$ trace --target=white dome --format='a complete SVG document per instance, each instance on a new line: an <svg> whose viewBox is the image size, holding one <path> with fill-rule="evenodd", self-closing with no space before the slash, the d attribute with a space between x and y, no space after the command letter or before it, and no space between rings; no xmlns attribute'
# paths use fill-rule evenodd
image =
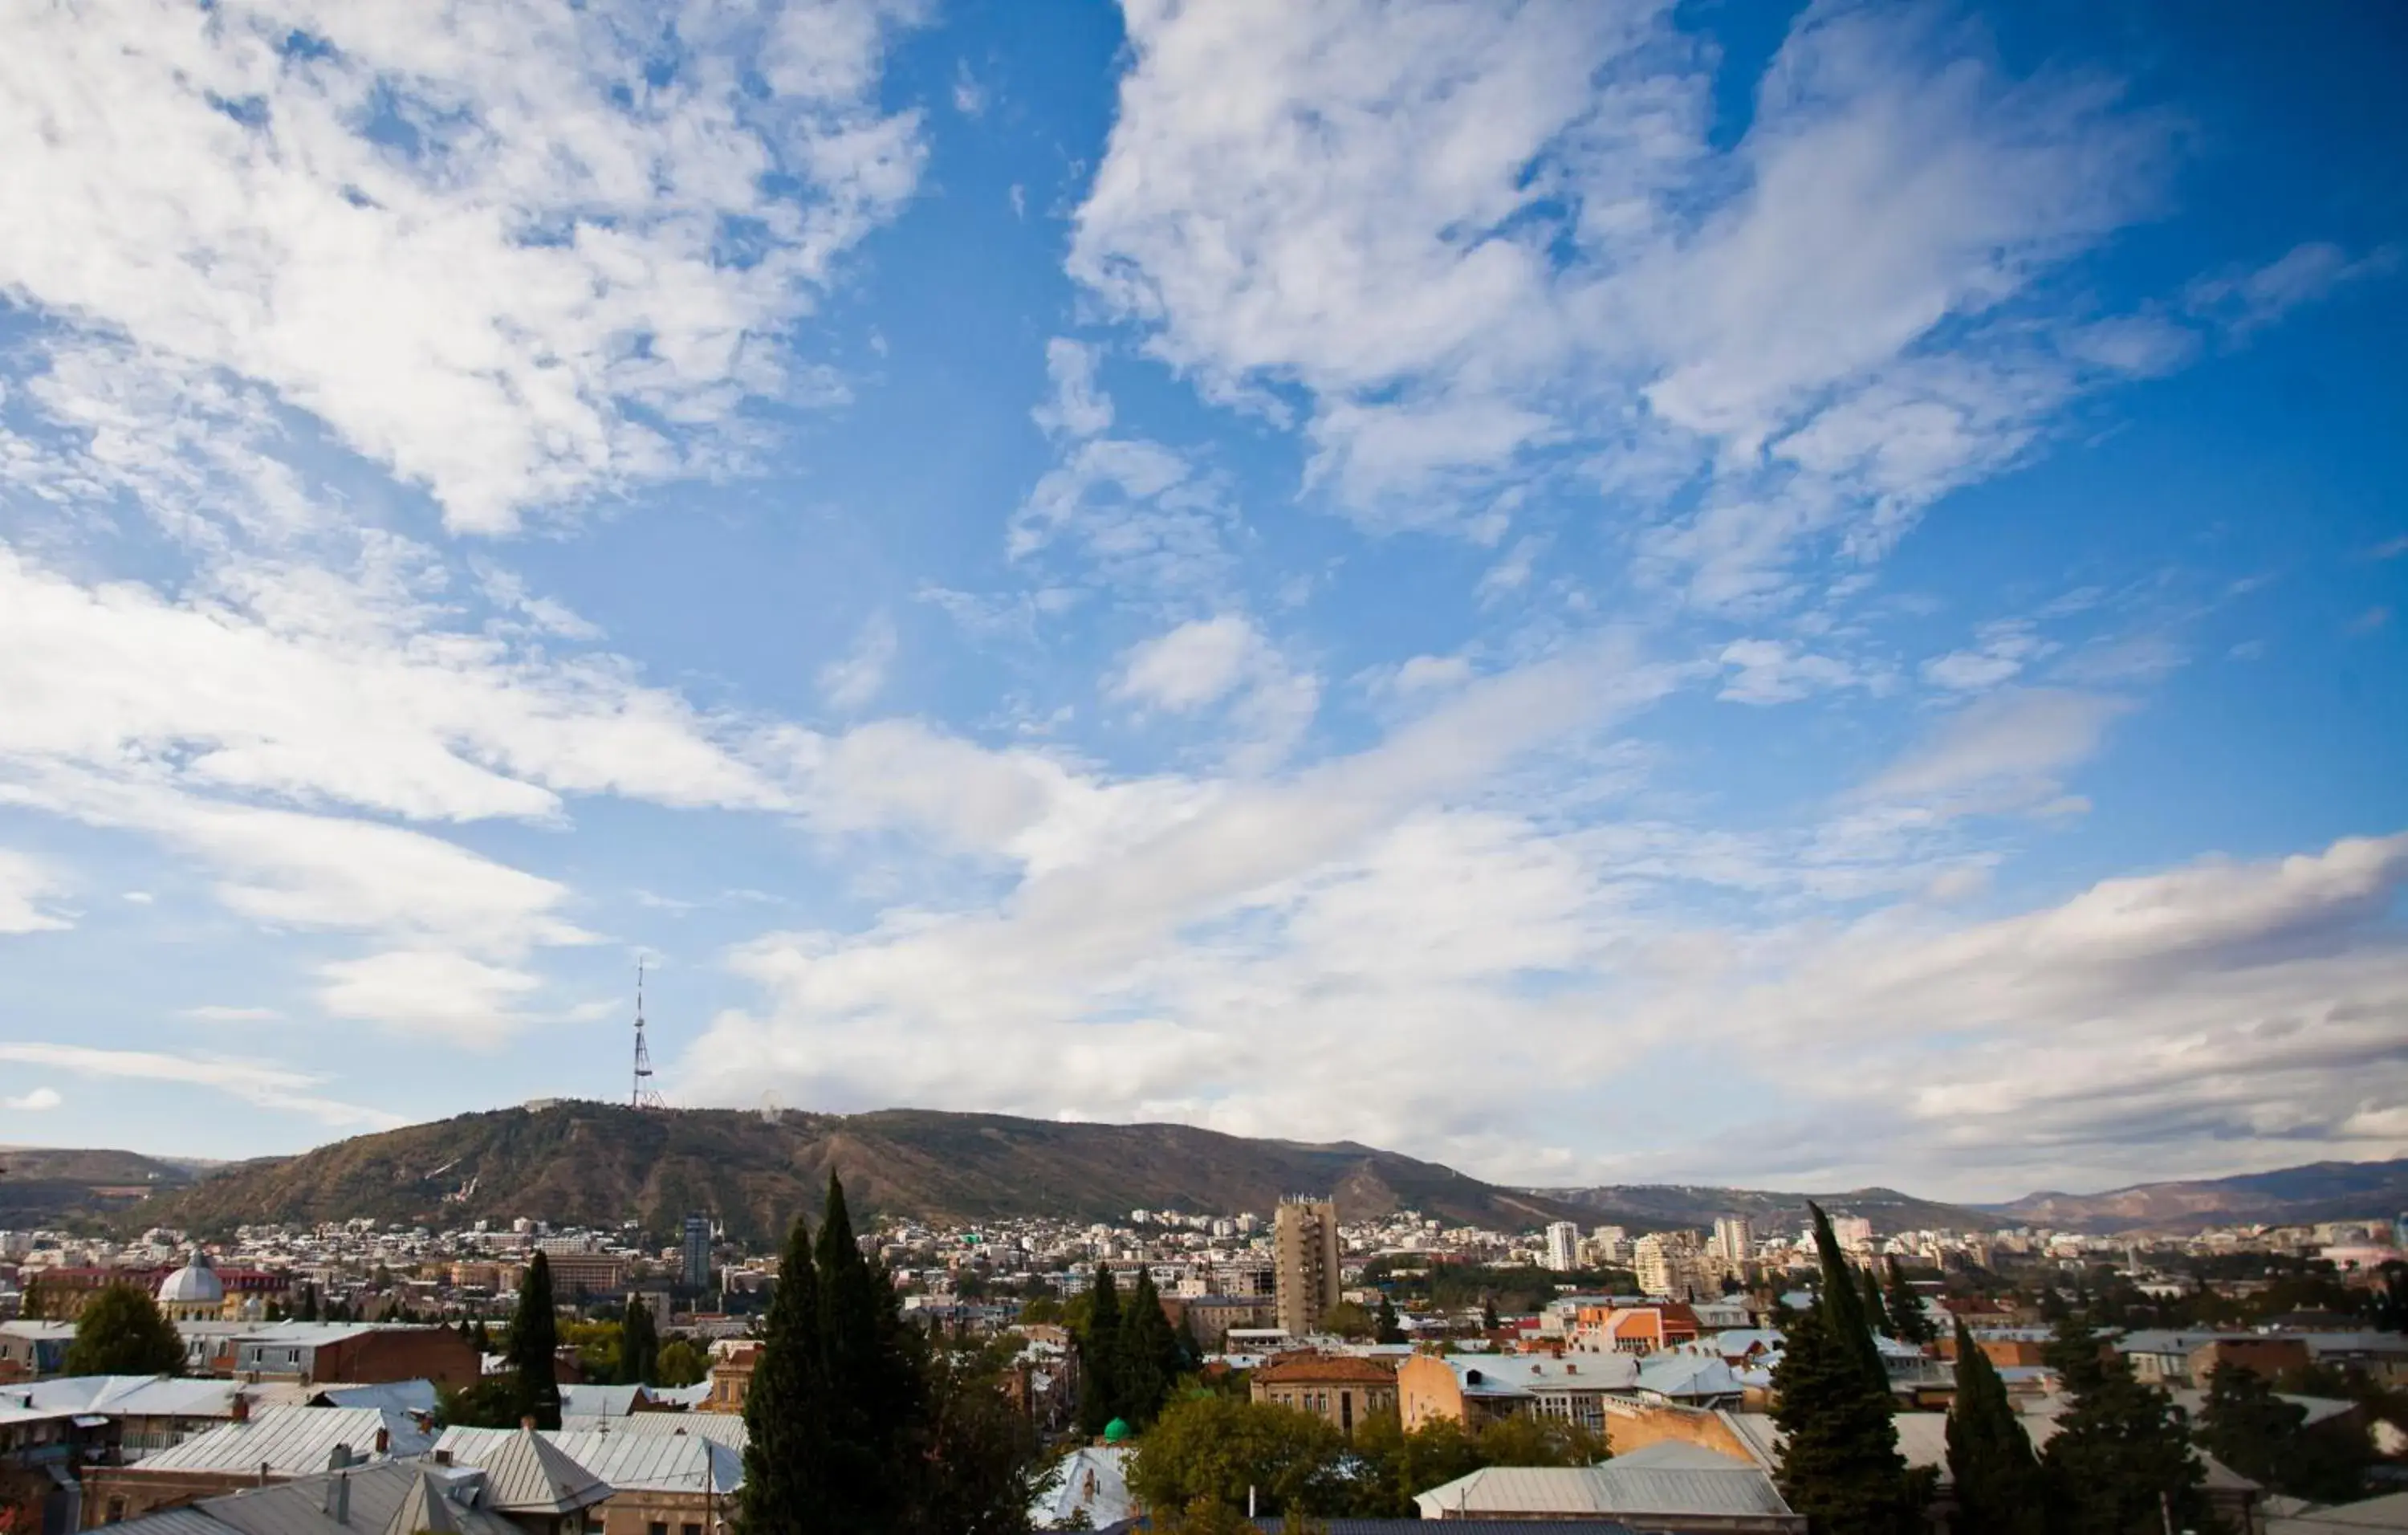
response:
<svg viewBox="0 0 2408 1535"><path fill-rule="evenodd" d="M206 1255L196 1249L185 1266L167 1276L161 1284L156 1298L161 1304L200 1305L222 1303L224 1294L222 1283L213 1270Z"/></svg>

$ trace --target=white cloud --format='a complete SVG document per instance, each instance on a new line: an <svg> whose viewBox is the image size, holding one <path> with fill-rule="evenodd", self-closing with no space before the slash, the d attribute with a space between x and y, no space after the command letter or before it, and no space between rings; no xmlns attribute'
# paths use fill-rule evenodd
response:
<svg viewBox="0 0 2408 1535"><path fill-rule="evenodd" d="M1226 614L1212 619L1194 621L1131 650L1112 691L1117 695L1176 711L1189 710L1218 701L1240 684L1265 648L1263 638L1243 615Z"/></svg>
<svg viewBox="0 0 2408 1535"><path fill-rule="evenodd" d="M2297 308L2323 298L2349 283L2389 273L2398 265L2398 251L2386 246L2357 258L2329 241L2300 244L2263 267L2199 280L2191 285L2187 296L2193 311L2222 323L2229 333L2243 337L2273 323Z"/></svg>
<svg viewBox="0 0 2408 1535"><path fill-rule="evenodd" d="M322 422L343 443L435 495L455 529L507 531L525 510L667 472L714 452L704 428L743 396L788 389L769 338L811 304L837 258L910 196L923 152L914 116L882 114L874 92L886 33L906 8L866 0L688 12L679 29L686 53L673 79L644 78L653 29L609 6L567 9L513 0L460 10L408 4L318 5L260 0L199 8L166 0L139 0L90 14L36 10L20 19L0 71L0 139L12 170L0 193L0 283L65 328L68 357L90 337L125 337L130 358L194 397L242 380ZM727 229L749 222L763 237L731 249ZM748 67L778 87L767 96L747 89Z"/></svg>
<svg viewBox="0 0 2408 1535"><path fill-rule="evenodd" d="M57 1108L64 1102L63 1097L55 1088L42 1086L22 1095L0 1097L0 1110L23 1112L39 1112Z"/></svg>
<svg viewBox="0 0 2408 1535"><path fill-rule="evenodd" d="M1924 680L1942 688L1963 692L1982 692L2011 680L2024 670L2030 662L2057 648L2034 633L2030 624L2022 621L2004 621L1983 627L1976 647L1928 659L1920 667Z"/></svg>
<svg viewBox="0 0 2408 1535"><path fill-rule="evenodd" d="M869 703L883 690L897 650L899 637L891 617L882 612L866 621L847 653L821 668L818 681L823 694L831 708L845 713L856 712Z"/></svg>
<svg viewBox="0 0 2408 1535"><path fill-rule="evenodd" d="M0 1059L107 1080L150 1081L206 1087L228 1094L259 1108L299 1114L337 1129L389 1129L405 1122L400 1115L325 1097L315 1092L327 1079L256 1060L100 1049L42 1042L0 1043Z"/></svg>
<svg viewBox="0 0 2408 1535"><path fill-rule="evenodd" d="M179 1015L198 1022L222 1023L270 1022L280 1020L284 1014L273 1008L215 1004L205 1004L179 1010Z"/></svg>
<svg viewBox="0 0 2408 1535"><path fill-rule="evenodd" d="M1109 689L1113 696L1177 713L1192 713L1239 695L1229 709L1229 719L1241 737L1235 758L1255 769L1282 760L1310 724L1319 703L1319 680L1293 669L1249 619L1240 614L1224 614L1211 619L1193 621L1132 648Z"/></svg>
<svg viewBox="0 0 2408 1535"><path fill-rule="evenodd" d="M401 950L325 965L318 1002L329 1017L370 1021L417 1039L431 1036L466 1048L494 1050L526 1021L516 1009L540 983L537 977L518 968L490 964L448 950Z"/></svg>
<svg viewBox="0 0 2408 1535"><path fill-rule="evenodd" d="M54 874L44 865L24 854L0 847L0 935L63 930L73 925L64 918L44 910L41 902L64 892Z"/></svg>
<svg viewBox="0 0 2408 1535"><path fill-rule="evenodd" d="M71 764L113 772L131 763L176 764L179 779L196 787L332 800L423 820L555 815L562 793L619 793L680 804L774 805L781 792L720 744L678 696L635 683L625 664L607 655L563 659L516 653L499 640L435 627L436 612L406 595L320 568L230 564L177 602L135 582L86 586L39 567L0 543L0 690L11 702L0 715L0 759Z"/></svg>
<svg viewBox="0 0 2408 1535"><path fill-rule="evenodd" d="M1768 705L1795 701L1822 691L1862 684L1856 668L1833 657L1800 651L1787 642L1751 638L1730 642L1720 652L1719 662L1736 672L1723 686L1718 696L1727 701L1757 705Z"/></svg>
<svg viewBox="0 0 2408 1535"><path fill-rule="evenodd" d="M1794 560L1818 543L1875 559L1936 496L2015 461L2073 393L2145 368L2139 323L2058 312L2035 280L2150 210L2165 156L2164 124L2119 104L2113 81L2067 74L2009 79L1972 33L1914 11L1827 5L1804 12L1761 81L1748 132L1728 149L1712 144L1712 59L1658 3L1202 5L1137 0L1125 6L1133 54L1107 156L1077 221L1070 272L1214 395L1279 415L1294 386L1310 403L1314 480L1370 524L1479 528L1497 482L1561 456L1649 506L1702 479L1702 507L1655 528L1643 550L1698 602L1746 606L1781 598Z"/></svg>
<svg viewBox="0 0 2408 1535"><path fill-rule="evenodd" d="M2057 791L2058 773L2088 758L2097 749L2111 723L2132 707L2128 700L2110 696L2059 689L2009 689L1971 703L1941 722L1934 731L1875 778L1864 791L1870 796L1978 809L2017 809L2044 800Z"/></svg>
<svg viewBox="0 0 2408 1535"><path fill-rule="evenodd" d="M1136 594L1157 597L1193 594L1223 585L1233 566L1225 539L1235 520L1217 486L1180 454L1154 442L1097 437L1078 441L1039 481L1009 524L1006 551L1014 561L1026 561L1057 545L1067 544L1084 560L1102 582Z"/></svg>
<svg viewBox="0 0 2408 1535"><path fill-rule="evenodd" d="M1046 432L1074 438L1097 436L1110 429L1115 415L1111 398L1100 391L1096 380L1096 349L1068 338L1056 337L1047 343L1047 364L1054 393L1050 399L1032 411L1032 417Z"/></svg>

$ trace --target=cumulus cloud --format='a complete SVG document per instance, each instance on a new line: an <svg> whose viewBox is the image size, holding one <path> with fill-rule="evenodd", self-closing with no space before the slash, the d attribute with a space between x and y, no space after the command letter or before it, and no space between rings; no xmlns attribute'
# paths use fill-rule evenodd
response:
<svg viewBox="0 0 2408 1535"><path fill-rule="evenodd" d="M1224 614L1211 619L1193 621L1134 647L1111 684L1111 696L1176 713L1192 713L1239 695L1227 712L1240 738L1236 753L1242 762L1258 767L1274 763L1285 754L1311 722L1320 696L1317 678L1293 670L1276 649L1244 615Z"/></svg>
<svg viewBox="0 0 2408 1535"><path fill-rule="evenodd" d="M910 196L924 151L915 116L882 112L874 91L887 32L910 8L872 0L689 11L678 30L685 50L673 76L645 71L654 30L623 7L328 5L257 0L205 7L146 0L90 14L39 10L21 19L0 77L0 134L12 171L0 194L0 284L51 322L67 369L56 376L58 419L99 430L106 405L78 386L73 359L90 345L193 397L256 415L262 398L309 414L350 448L433 494L456 529L505 532L528 509L670 472L715 452L708 427L738 398L790 389L772 335L810 306L842 253ZM172 452L179 442L120 438L117 450ZM748 66L776 88L748 89Z"/></svg>
<svg viewBox="0 0 2408 1535"><path fill-rule="evenodd" d="M1711 62L1663 4L1207 6L1144 0L1125 6L1133 54L1107 155L1076 221L1070 272L1215 396L1277 414L1291 386L1310 401L1311 479L1367 524L1480 529L1498 483L1569 457L1586 476L1653 500L1702 481L1698 508L1653 526L1643 548L1667 581L1713 607L1778 601L1809 548L1877 558L1935 497L2016 460L2066 401L2098 382L2143 371L2139 323L2054 311L2037 280L2151 210L2166 161L2164 124L2120 103L2113 81L2070 75L2014 79L1973 34L1920 13L1832 5L1805 11L1758 85L1749 129L1733 146L1712 143Z"/></svg>
<svg viewBox="0 0 2408 1535"><path fill-rule="evenodd" d="M23 1112L39 1112L57 1108L65 1100L56 1089L42 1085L27 1093L0 1098L0 1110Z"/></svg>

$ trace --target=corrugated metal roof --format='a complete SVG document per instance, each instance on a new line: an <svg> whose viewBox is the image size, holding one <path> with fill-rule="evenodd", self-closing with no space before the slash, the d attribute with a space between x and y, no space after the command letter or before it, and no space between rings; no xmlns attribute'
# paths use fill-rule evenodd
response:
<svg viewBox="0 0 2408 1535"><path fill-rule="evenodd" d="M1792 1515L1769 1475L1755 1466L1692 1446L1670 1445L1668 1453L1651 1456L1639 1453L1593 1468L1488 1468L1426 1492L1416 1499L1426 1517L1601 1514L1635 1518L1687 1513Z"/></svg>
<svg viewBox="0 0 2408 1535"><path fill-rule="evenodd" d="M430 1438L408 1416L376 1409L276 1407L255 1414L249 1421L223 1425L145 1458L140 1464L143 1470L194 1470L255 1472L265 1464L273 1475L295 1477L327 1470L330 1452L337 1445L346 1446L355 1457L374 1456L380 1429L386 1435L388 1456L414 1456L432 1446Z"/></svg>
<svg viewBox="0 0 2408 1535"><path fill-rule="evenodd" d="M558 1513L579 1510L608 1499L613 1489L609 1483L551 1442L552 1436L521 1429L453 1428L446 1429L435 1447L451 1452L455 1460L481 1468L486 1475L491 1507L511 1513Z"/></svg>
<svg viewBox="0 0 2408 1535"><path fill-rule="evenodd" d="M1631 1526L1619 1521L1593 1518L1574 1520L1516 1519L1507 1520L1447 1519L1447 1535L1640 1535ZM1412 1519L1340 1519L1314 1520L1310 1528L1326 1535L1420 1535L1422 1521ZM1261 1518L1253 1523L1267 1535L1279 1535L1285 1529L1283 1518Z"/></svg>
<svg viewBox="0 0 2408 1535"><path fill-rule="evenodd" d="M410 1528L441 1528L445 1535L523 1535L514 1524L483 1506L483 1477L475 1471L456 1472L418 1461L389 1460L212 1499L112 1526L113 1535L388 1535L403 1518L430 1520ZM330 1511L332 1490L338 1478L348 1489L344 1521L337 1523Z"/></svg>
<svg viewBox="0 0 2408 1535"><path fill-rule="evenodd" d="M591 1431L606 1429L612 1434L638 1434L706 1439L741 1451L750 1441L744 1420L740 1414L685 1412L634 1413L624 1417L563 1414L562 1431Z"/></svg>
<svg viewBox="0 0 2408 1535"><path fill-rule="evenodd" d="M0 1387L0 1406L16 1405L43 1409L69 1409L122 1416L229 1416L238 1384L224 1380L175 1378L163 1375L101 1375L63 1377Z"/></svg>
<svg viewBox="0 0 2408 1535"><path fill-rule="evenodd" d="M2398 1493L2353 1503L2305 1511L2291 1516L2269 1519L2264 1527L2267 1535L2337 1535L2343 1531L2408 1530L2408 1493Z"/></svg>
<svg viewBox="0 0 2408 1535"><path fill-rule="evenodd" d="M632 1413L637 1398L647 1390L639 1384L580 1384L561 1386L563 1414L623 1417Z"/></svg>
<svg viewBox="0 0 2408 1535"><path fill-rule="evenodd" d="M423 1379L365 1384L326 1384L314 1388L310 1400L332 1406L352 1408L377 1408L393 1412L432 1413L437 1406L437 1392L432 1382Z"/></svg>

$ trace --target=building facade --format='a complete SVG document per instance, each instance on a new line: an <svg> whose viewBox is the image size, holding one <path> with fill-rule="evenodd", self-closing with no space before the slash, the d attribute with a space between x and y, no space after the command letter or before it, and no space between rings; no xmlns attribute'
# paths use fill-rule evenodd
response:
<svg viewBox="0 0 2408 1535"><path fill-rule="evenodd" d="M1277 1323L1293 1338L1301 1339L1317 1331L1326 1312L1340 1300L1340 1254L1338 1215L1333 1200L1288 1199L1279 1205L1274 1225L1274 1255Z"/></svg>
<svg viewBox="0 0 2408 1535"><path fill-rule="evenodd" d="M1253 1401L1273 1403L1314 1413L1351 1438L1357 1425L1374 1414L1396 1412L1398 1405L1397 1371L1376 1358L1300 1353L1275 1358L1254 1371L1249 1386Z"/></svg>

